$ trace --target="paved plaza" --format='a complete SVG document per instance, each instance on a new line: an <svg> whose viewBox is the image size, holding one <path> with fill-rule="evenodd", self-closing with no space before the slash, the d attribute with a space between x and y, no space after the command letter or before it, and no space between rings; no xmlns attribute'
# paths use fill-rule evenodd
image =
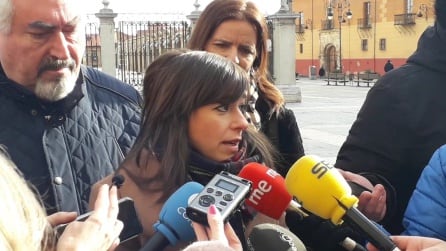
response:
<svg viewBox="0 0 446 251"><path fill-rule="evenodd" d="M350 128L364 100L367 93L370 89L369 87L357 87L356 85L336 86L327 86L325 81L321 80L312 80L305 78L297 79L298 86L300 86L302 94L302 103L288 103L286 106L294 111L303 139L304 146L306 154L314 154L333 164L341 144L344 142Z"/></svg>

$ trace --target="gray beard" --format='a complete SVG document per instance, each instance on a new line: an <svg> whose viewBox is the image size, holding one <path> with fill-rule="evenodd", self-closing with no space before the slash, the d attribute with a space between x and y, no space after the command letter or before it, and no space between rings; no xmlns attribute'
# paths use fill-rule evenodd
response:
<svg viewBox="0 0 446 251"><path fill-rule="evenodd" d="M52 102L60 100L66 97L70 93L72 92L75 86L77 74L71 74L70 75L62 78L57 79L50 81L43 81L42 79L38 78L35 89L35 93L38 98L48 101L52 101Z"/></svg>

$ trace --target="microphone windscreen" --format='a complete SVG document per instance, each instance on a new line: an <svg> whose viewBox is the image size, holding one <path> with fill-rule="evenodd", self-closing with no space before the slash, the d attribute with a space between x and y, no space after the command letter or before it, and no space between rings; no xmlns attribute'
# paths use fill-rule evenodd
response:
<svg viewBox="0 0 446 251"><path fill-rule="evenodd" d="M125 180L125 177L124 176L120 174L116 174L116 175L112 177L112 184L116 186L118 188L120 188L123 184Z"/></svg>
<svg viewBox="0 0 446 251"><path fill-rule="evenodd" d="M342 223L342 218L348 208L355 206L359 200L355 196L351 195L351 188L338 170L330 165L325 163L315 156L306 155L297 160L290 169L285 178L286 187L291 194L296 197L299 203L307 210L325 219L330 219L334 224L338 224Z"/></svg>
<svg viewBox="0 0 446 251"><path fill-rule="evenodd" d="M243 167L239 174L239 176L252 182L252 187L250 196L245 200L245 204L268 216L275 219L279 219L283 213L288 207L292 199L291 195L287 190L284 178L274 170L258 163L249 163Z"/></svg>
<svg viewBox="0 0 446 251"><path fill-rule="evenodd" d="M306 247L299 238L287 229L278 225L267 223L254 226L249 236L249 249L257 251L272 251L270 250L279 251L306 251Z"/></svg>
<svg viewBox="0 0 446 251"><path fill-rule="evenodd" d="M202 185L196 182L187 182L170 196L161 209L158 222L154 224L154 229L162 234L168 239L170 244L173 246L179 241L190 241L195 239L195 234L191 225L191 220L186 215L186 208L189 204L189 200L192 200L191 196L199 193L203 189Z"/></svg>

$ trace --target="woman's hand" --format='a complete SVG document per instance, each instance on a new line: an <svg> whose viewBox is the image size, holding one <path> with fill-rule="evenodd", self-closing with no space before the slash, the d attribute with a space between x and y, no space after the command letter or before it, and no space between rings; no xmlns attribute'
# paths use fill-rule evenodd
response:
<svg viewBox="0 0 446 251"><path fill-rule="evenodd" d="M229 247L237 251L243 251L242 246L240 241L229 223L224 224L220 213L214 204L209 207L207 216L209 227L207 227L195 222L191 223L194 229L197 237L197 241L219 241L225 246Z"/></svg>
<svg viewBox="0 0 446 251"><path fill-rule="evenodd" d="M64 224L69 223L75 220L77 216L77 213L75 212L58 212L47 216L47 219L51 226L55 227L61 224Z"/></svg>
<svg viewBox="0 0 446 251"><path fill-rule="evenodd" d="M380 184L373 186L370 181L361 175L339 169L338 170L346 180L354 182L370 190L372 192L366 191L362 192L358 198L359 199L358 208L366 217L377 222L382 220L386 213L386 191L384 187Z"/></svg>
<svg viewBox="0 0 446 251"><path fill-rule="evenodd" d="M105 184L100 187L97 198L94 205L94 209L91 215L83 222L79 221L75 221L69 224L68 225L62 235L61 235L57 244L57 250L63 251L82 250L90 250L94 251L109 250L114 250L119 243L119 235L123 227L123 223L117 219L118 211L119 211L116 186L112 186L110 190L108 185Z"/></svg>
<svg viewBox="0 0 446 251"><path fill-rule="evenodd" d="M442 240L433 238L422 237L416 236L392 236L391 238L397 246L402 251L439 251L446 250L446 242ZM380 251L371 244L367 244L367 249L370 251Z"/></svg>

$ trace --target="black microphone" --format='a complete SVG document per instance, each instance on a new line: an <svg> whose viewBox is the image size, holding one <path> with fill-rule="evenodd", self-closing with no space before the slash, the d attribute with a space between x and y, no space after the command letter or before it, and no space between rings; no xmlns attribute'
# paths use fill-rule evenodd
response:
<svg viewBox="0 0 446 251"><path fill-rule="evenodd" d="M248 246L249 250L254 251L272 251L270 250L279 251L305 251L307 250L305 246L299 238L285 228L278 225L267 223L254 226L249 236L248 241Z"/></svg>
<svg viewBox="0 0 446 251"><path fill-rule="evenodd" d="M125 177L124 176L120 174L115 174L117 175L113 176L112 181L112 186L114 185L119 189L123 184L125 180Z"/></svg>
<svg viewBox="0 0 446 251"><path fill-rule="evenodd" d="M344 250L353 251L368 251L365 247L357 242L364 243L365 239L357 232L348 226L343 225L336 226L328 220L323 219L308 212L308 216L302 218L300 214L289 210L285 216L286 224L290 231L300 238L305 243L307 247L311 247L312 250L319 250L323 251L327 250L334 251Z"/></svg>

